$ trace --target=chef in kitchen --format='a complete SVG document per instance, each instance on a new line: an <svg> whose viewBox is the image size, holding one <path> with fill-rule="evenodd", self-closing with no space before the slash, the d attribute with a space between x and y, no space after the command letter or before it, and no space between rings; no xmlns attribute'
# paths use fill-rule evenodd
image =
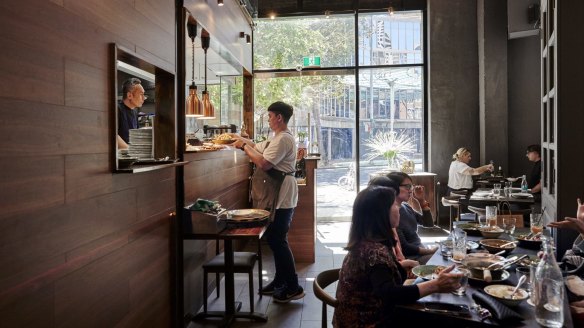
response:
<svg viewBox="0 0 584 328"><path fill-rule="evenodd" d="M143 104L147 97L145 94L145 90L141 84L141 80L137 78L130 78L124 82L122 87L123 99L118 104L118 116L117 120L118 124L117 139L117 143L118 149L127 149L129 141L129 129L139 129L138 120L138 110Z"/></svg>

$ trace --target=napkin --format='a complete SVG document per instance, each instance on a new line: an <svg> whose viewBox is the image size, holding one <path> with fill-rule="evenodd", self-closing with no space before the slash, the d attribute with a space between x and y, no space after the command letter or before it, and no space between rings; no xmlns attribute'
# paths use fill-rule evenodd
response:
<svg viewBox="0 0 584 328"><path fill-rule="evenodd" d="M524 320L522 316L518 313L481 290L473 293L472 297L475 301L488 308L495 319L499 321L520 321Z"/></svg>

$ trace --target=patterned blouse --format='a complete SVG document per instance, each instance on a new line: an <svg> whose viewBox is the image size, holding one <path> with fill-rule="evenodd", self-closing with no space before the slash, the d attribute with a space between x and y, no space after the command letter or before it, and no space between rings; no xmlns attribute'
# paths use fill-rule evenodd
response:
<svg viewBox="0 0 584 328"><path fill-rule="evenodd" d="M417 286L403 286L406 273L397 260L392 250L380 243L364 241L348 253L344 260L340 273L336 296L339 302L338 306L335 310L333 318L333 327L341 328L346 327L356 328L365 327L384 327L389 326L394 305L398 303L408 303L413 302L419 298L419 291Z"/></svg>

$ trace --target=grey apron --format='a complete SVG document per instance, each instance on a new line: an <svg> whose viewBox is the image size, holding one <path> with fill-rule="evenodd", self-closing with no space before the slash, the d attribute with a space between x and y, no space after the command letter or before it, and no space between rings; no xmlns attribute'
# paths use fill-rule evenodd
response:
<svg viewBox="0 0 584 328"><path fill-rule="evenodd" d="M280 190L286 175L292 175L296 172L285 173L287 172L280 171L273 168L267 171L262 170L256 166L254 173L251 179L251 196L254 208L263 209L270 211L270 221L273 221Z"/></svg>

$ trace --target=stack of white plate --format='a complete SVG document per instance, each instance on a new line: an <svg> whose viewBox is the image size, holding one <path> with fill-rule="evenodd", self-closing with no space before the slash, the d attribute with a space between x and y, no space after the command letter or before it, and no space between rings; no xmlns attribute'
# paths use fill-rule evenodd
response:
<svg viewBox="0 0 584 328"><path fill-rule="evenodd" d="M153 149L152 145L153 135L153 131L150 127L145 129L129 129L129 157L136 157L142 159L146 158L149 159L153 158Z"/></svg>

